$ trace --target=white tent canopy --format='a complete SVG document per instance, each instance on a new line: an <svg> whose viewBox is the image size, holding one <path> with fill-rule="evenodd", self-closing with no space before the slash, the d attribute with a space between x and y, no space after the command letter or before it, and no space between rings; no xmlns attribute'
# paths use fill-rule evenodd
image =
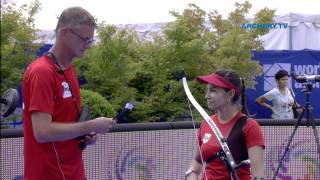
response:
<svg viewBox="0 0 320 180"><path fill-rule="evenodd" d="M270 32L265 35L261 37L265 50L296 50L307 49L320 50L320 15L312 15L302 14L291 13L281 16L276 16L274 19L275 23L287 23L289 28L283 29L274 29L270 30Z"/></svg>

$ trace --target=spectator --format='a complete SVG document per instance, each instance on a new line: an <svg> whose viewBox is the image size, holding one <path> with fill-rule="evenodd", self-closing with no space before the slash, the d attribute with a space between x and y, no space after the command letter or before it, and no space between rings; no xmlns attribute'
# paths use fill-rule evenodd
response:
<svg viewBox="0 0 320 180"><path fill-rule="evenodd" d="M295 101L294 100L294 96L293 91L288 88L288 72L284 70L279 70L275 75L275 79L277 83L277 87L274 88L256 99L256 103L271 110L272 112L272 116L270 116L274 119L292 119L294 118L293 109ZM296 110L300 113L302 112L302 111L301 107ZM271 104L267 103L267 101L271 101L273 103ZM298 103L296 106L299 107Z"/></svg>

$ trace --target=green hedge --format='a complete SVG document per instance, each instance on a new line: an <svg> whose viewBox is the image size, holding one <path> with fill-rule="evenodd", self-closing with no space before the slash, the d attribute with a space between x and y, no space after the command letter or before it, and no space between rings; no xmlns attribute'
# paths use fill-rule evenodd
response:
<svg viewBox="0 0 320 180"><path fill-rule="evenodd" d="M91 117L94 118L102 116L107 117L114 117L116 113L112 106L111 105L103 96L96 92L94 92L90 90L81 89L80 91L81 95L81 104L82 106L85 105L89 106L91 110Z"/></svg>

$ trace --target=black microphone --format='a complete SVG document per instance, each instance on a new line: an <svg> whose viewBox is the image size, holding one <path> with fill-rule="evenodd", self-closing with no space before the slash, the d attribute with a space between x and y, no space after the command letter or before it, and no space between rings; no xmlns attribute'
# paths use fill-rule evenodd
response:
<svg viewBox="0 0 320 180"><path fill-rule="evenodd" d="M292 75L292 76L297 82L302 83L313 81L320 82L320 75L305 75L307 74L301 75L296 75L294 72L290 74Z"/></svg>
<svg viewBox="0 0 320 180"><path fill-rule="evenodd" d="M124 107L119 110L115 118L113 118L113 121L116 123L125 121L124 120L124 118L125 114L131 111L135 108L136 104L133 102L127 102Z"/></svg>

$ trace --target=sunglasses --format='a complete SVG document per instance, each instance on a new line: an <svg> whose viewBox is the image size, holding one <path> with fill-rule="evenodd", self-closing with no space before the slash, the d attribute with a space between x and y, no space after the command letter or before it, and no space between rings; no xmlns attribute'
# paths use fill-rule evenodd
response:
<svg viewBox="0 0 320 180"><path fill-rule="evenodd" d="M92 44L95 40L92 38L87 38L83 37L77 33L72 29L69 29L71 33L72 33L78 37L80 39L87 45L88 45Z"/></svg>

